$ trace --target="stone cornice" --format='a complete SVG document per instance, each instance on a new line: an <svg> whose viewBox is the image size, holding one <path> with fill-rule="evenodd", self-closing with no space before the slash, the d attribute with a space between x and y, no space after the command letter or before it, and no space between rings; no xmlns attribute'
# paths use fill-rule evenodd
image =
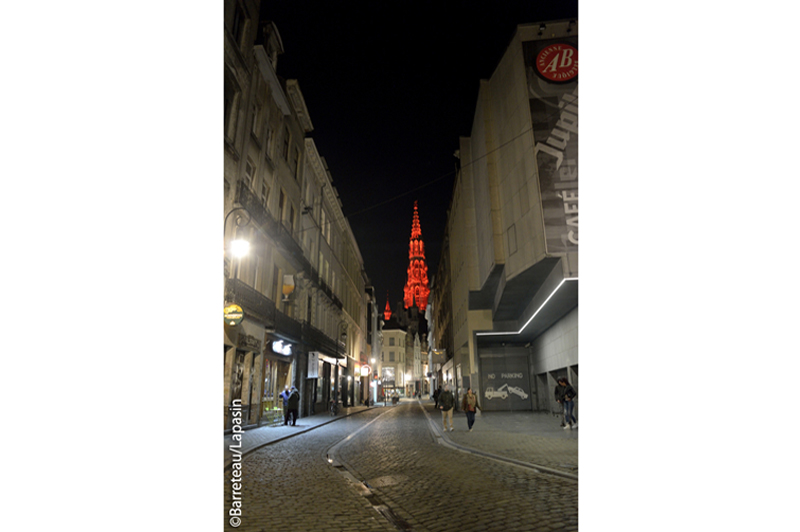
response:
<svg viewBox="0 0 800 532"><path fill-rule="evenodd" d="M286 81L286 90L297 115L301 125L306 133L307 133L313 130L313 126L310 119L309 113L297 81L298 80L290 79Z"/></svg>
<svg viewBox="0 0 800 532"><path fill-rule="evenodd" d="M305 138L304 140L306 151L306 161L313 170L317 186L322 186L328 183L327 174L324 165L312 138Z"/></svg>
<svg viewBox="0 0 800 532"><path fill-rule="evenodd" d="M263 77L268 83L270 87L270 91L276 103L284 115L287 116L291 114L291 110L288 101L266 52L263 46L259 45L254 47L254 52L258 65L260 71Z"/></svg>

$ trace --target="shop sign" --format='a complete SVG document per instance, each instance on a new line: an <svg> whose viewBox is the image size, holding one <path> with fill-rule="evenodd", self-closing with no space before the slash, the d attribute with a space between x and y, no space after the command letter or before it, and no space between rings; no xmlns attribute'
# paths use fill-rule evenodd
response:
<svg viewBox="0 0 800 532"><path fill-rule="evenodd" d="M523 42L523 54L525 59L529 104L534 141L534 157L537 169L547 254L578 252L579 245L578 114L578 60L577 37L566 37L557 40Z"/></svg>
<svg viewBox="0 0 800 532"><path fill-rule="evenodd" d="M238 346L247 350L257 352L261 352L261 341L254 336L245 334L239 334L238 341Z"/></svg>
<svg viewBox="0 0 800 532"><path fill-rule="evenodd" d="M308 353L308 373L307 378L312 379L319 378L319 352L313 351Z"/></svg>
<svg viewBox="0 0 800 532"><path fill-rule="evenodd" d="M229 304L224 307L224 315L225 323L232 326L237 325L242 321L243 317L243 309L239 305L233 304Z"/></svg>
<svg viewBox="0 0 800 532"><path fill-rule="evenodd" d="M371 371L371 367L368 365L365 365L361 366L361 371L360 375L363 377L366 377L370 375Z"/></svg>
<svg viewBox="0 0 800 532"><path fill-rule="evenodd" d="M278 340L272 342L272 348L273 352L284 355L289 356L292 354L292 345L288 343L284 343L283 340Z"/></svg>

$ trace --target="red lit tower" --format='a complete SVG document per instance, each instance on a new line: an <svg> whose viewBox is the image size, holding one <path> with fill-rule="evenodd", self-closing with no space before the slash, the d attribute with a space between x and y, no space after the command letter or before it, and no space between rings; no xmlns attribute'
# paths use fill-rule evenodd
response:
<svg viewBox="0 0 800 532"><path fill-rule="evenodd" d="M414 201L414 209L411 236L409 244L409 266L407 271L408 275L407 282L404 288L404 302L406 310L415 305L419 309L424 312L426 308L430 291L424 249L424 245L421 235L421 228L419 220L417 201Z"/></svg>

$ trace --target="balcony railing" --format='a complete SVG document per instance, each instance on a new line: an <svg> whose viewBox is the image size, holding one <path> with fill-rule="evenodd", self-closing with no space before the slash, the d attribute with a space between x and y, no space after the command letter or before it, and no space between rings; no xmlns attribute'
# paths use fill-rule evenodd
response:
<svg viewBox="0 0 800 532"><path fill-rule="evenodd" d="M237 303L242 307L246 314L263 323L265 327L274 329L282 334L301 341L308 346L310 350L320 351L330 355L343 355L343 350L337 341L331 338L325 333L306 322L300 322L278 310L274 302L250 286L238 279L226 279L225 288L225 297L226 301Z"/></svg>
<svg viewBox="0 0 800 532"><path fill-rule="evenodd" d="M337 354L340 352L337 345L336 341L332 339L320 330L312 326L308 322L303 322L303 342L308 346L310 351L320 351L329 355Z"/></svg>
<svg viewBox="0 0 800 532"><path fill-rule="evenodd" d="M302 338L302 324L296 320L290 317L278 310L276 310L275 317L275 329L287 335L292 338L295 338L299 340Z"/></svg>
<svg viewBox="0 0 800 532"><path fill-rule="evenodd" d="M287 253L290 260L294 259L294 263L298 270L305 272L309 280L320 288L341 311L343 304L330 287L322 279L306 257L302 249L282 223L278 222L263 206L260 201L247 187L241 180L237 186L236 201L248 211L257 225L265 234L274 239L283 250Z"/></svg>
<svg viewBox="0 0 800 532"><path fill-rule="evenodd" d="M276 322L276 308L274 302L256 290L240 280L236 279L226 279L225 288L225 300L239 304L247 314L249 314L261 321L266 327L274 327Z"/></svg>
<svg viewBox="0 0 800 532"><path fill-rule="evenodd" d="M276 241L281 248L289 255L289 260L294 259L297 269L308 272L311 268L311 264L305 256L301 247L284 225L275 219L264 207L258 198L248 188L243 181L239 181L237 188L236 201L248 211L261 230Z"/></svg>

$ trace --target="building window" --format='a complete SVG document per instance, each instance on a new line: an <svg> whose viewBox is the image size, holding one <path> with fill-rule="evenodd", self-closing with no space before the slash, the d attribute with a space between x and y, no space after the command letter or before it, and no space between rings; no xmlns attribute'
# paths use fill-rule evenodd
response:
<svg viewBox="0 0 800 532"><path fill-rule="evenodd" d="M295 179L299 181L300 176L300 172L301 154L299 149L295 146L294 153L294 160L292 166L295 175Z"/></svg>
<svg viewBox="0 0 800 532"><path fill-rule="evenodd" d="M389 356L389 360L390 362L394 362L395 360L395 353L394 351L390 351Z"/></svg>
<svg viewBox="0 0 800 532"><path fill-rule="evenodd" d="M288 126L284 126L283 143L282 158L288 161L289 151L290 139L290 135L289 131Z"/></svg>
<svg viewBox="0 0 800 532"><path fill-rule="evenodd" d="M271 154L273 147L273 140L274 136L273 133L273 129L268 125L266 132L266 148L265 155L268 160L271 160L272 156Z"/></svg>
<svg viewBox="0 0 800 532"><path fill-rule="evenodd" d="M255 166L249 158L246 162L244 178L245 183L248 189L252 190L255 178L256 169Z"/></svg>
<svg viewBox="0 0 800 532"><path fill-rule="evenodd" d="M389 344L390 346L394 346L395 344L395 338L389 338Z"/></svg>
<svg viewBox="0 0 800 532"><path fill-rule="evenodd" d="M226 67L225 73L224 98L224 113L225 111L224 121L225 135L232 140L235 136L237 109L240 97L240 90L232 75Z"/></svg>
<svg viewBox="0 0 800 532"><path fill-rule="evenodd" d="M293 205L290 205L289 210L289 224L290 234L294 234L295 215L295 211Z"/></svg>
<svg viewBox="0 0 800 532"><path fill-rule="evenodd" d="M284 219L286 202L286 198L283 190L280 191L279 202L279 212L280 220L283 221Z"/></svg>
<svg viewBox="0 0 800 532"><path fill-rule="evenodd" d="M266 182L262 182L261 187L260 197L262 204L266 210L267 206L269 193L269 187Z"/></svg>
<svg viewBox="0 0 800 532"><path fill-rule="evenodd" d="M246 20L245 14L241 6L238 2L234 2L234 11L231 23L229 29L237 47L241 47Z"/></svg>
<svg viewBox="0 0 800 532"><path fill-rule="evenodd" d="M297 164L298 150L294 149L291 154L292 156L291 160L289 162L289 167L294 176L296 180L298 179Z"/></svg>

